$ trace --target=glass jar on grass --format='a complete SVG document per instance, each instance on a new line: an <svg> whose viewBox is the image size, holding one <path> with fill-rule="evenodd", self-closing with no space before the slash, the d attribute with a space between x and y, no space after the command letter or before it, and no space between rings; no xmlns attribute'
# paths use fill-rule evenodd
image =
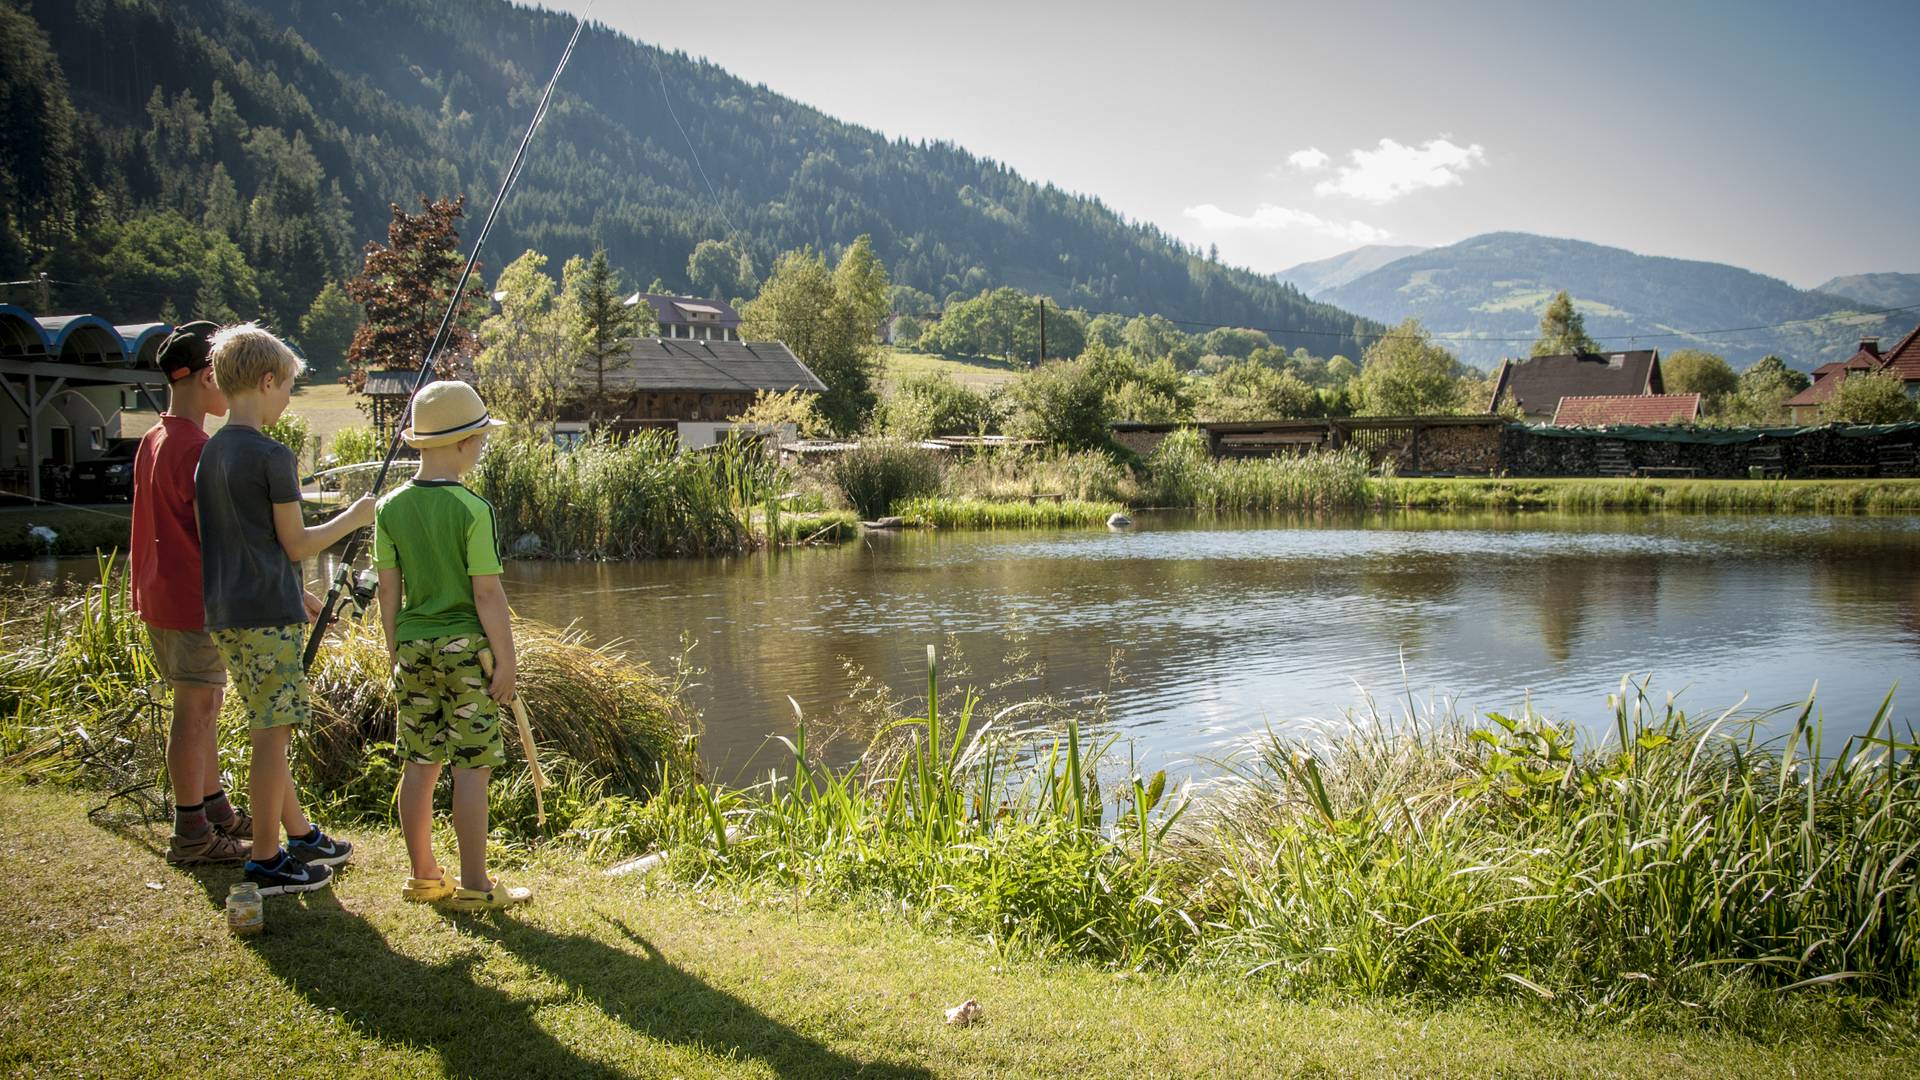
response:
<svg viewBox="0 0 1920 1080"><path fill-rule="evenodd" d="M230 886L225 906L228 928L237 937L250 937L259 935L264 929L264 902L257 885L252 882L243 881Z"/></svg>

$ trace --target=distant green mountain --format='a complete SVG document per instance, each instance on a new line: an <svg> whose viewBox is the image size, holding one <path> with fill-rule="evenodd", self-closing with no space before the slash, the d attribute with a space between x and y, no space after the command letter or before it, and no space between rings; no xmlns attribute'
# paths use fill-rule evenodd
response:
<svg viewBox="0 0 1920 1080"><path fill-rule="evenodd" d="M149 233L192 228L231 239L261 275L259 303L283 326L293 324L325 282L355 270L364 242L384 237L390 202L413 208L419 195L468 194L470 218L479 218L575 20L568 15L491 0L3 0L0 20L0 100L11 102L0 176L0 276L17 277L47 265L48 253L140 215L173 214ZM1250 270L1225 266L1152 226L1126 219L1094 198L1044 185L950 143L892 140L735 77L713 63L659 50L595 24L584 35L485 258L489 275L528 247L560 261L603 244L632 283L687 287L687 257L702 239L737 239L762 275L780 252L808 245L831 252L868 233L896 283L929 293L928 304L1006 284L1096 312L1155 313L1190 322L1295 329L1274 336L1282 346L1358 356L1373 325ZM81 283L55 302L108 305L129 321L154 313L159 285L117 296ZM750 17L713 19L716 51L731 34L753 32ZM166 299L184 310L198 305L191 287ZM850 26L846 48L874 47ZM660 19L708 16L660 9Z"/></svg>
<svg viewBox="0 0 1920 1080"><path fill-rule="evenodd" d="M1588 331L1608 347L1674 349L1693 346L1722 354L1738 367L1773 352L1801 371L1850 354L1861 336L1893 337L1920 322L1920 312L1888 317L1846 315L1883 306L1795 288L1783 281L1724 264L1641 255L1620 248L1516 232L1498 232L1403 257L1344 284L1316 294L1316 298L1388 323L1417 316L1466 362L1485 367L1504 356L1525 356L1545 305L1557 290L1568 289L1585 318ZM1817 320L1766 329L1700 335L1689 332L1773 325L1791 320Z"/></svg>
<svg viewBox="0 0 1920 1080"><path fill-rule="evenodd" d="M1834 278L1817 287L1814 291L1845 298L1876 309L1882 309L1920 305L1920 273L1868 273Z"/></svg>
<svg viewBox="0 0 1920 1080"><path fill-rule="evenodd" d="M1344 284L1401 258L1428 250L1418 245L1367 245L1329 258L1301 263L1275 275L1276 280L1291 284L1310 297Z"/></svg>

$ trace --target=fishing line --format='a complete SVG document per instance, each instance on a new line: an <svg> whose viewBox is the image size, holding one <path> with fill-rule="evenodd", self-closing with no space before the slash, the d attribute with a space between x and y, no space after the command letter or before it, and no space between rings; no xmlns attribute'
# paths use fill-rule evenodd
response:
<svg viewBox="0 0 1920 1080"><path fill-rule="evenodd" d="M401 435L410 421L413 397L427 381L448 338L467 286L487 238L526 161L527 154L538 127L547 114L555 90L581 36L593 5L589 0L541 96L529 124L511 160L453 290L437 330L423 358L407 402L396 421L394 433L371 491L380 492L402 443ZM352 585L352 568L365 544L366 529L357 530L344 551L320 613L316 619L303 654L303 669L311 669L326 631L335 618L344 593L363 606L371 592L366 582Z"/></svg>

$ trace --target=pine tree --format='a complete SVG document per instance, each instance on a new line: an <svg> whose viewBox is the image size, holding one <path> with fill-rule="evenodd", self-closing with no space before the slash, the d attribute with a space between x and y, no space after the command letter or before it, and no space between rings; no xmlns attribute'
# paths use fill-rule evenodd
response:
<svg viewBox="0 0 1920 1080"><path fill-rule="evenodd" d="M606 396L606 375L622 366L629 350L625 340L638 335L638 307L625 307L620 283L603 248L596 250L591 260L570 259L564 270L566 311L574 323L581 354L594 379L594 396L589 416L597 424ZM644 304L649 322L652 314L650 305Z"/></svg>
<svg viewBox="0 0 1920 1080"><path fill-rule="evenodd" d="M1541 319L1539 335L1531 350L1531 356L1588 354L1600 351L1598 343L1586 334L1583 317L1575 308L1568 292L1562 289L1549 303Z"/></svg>

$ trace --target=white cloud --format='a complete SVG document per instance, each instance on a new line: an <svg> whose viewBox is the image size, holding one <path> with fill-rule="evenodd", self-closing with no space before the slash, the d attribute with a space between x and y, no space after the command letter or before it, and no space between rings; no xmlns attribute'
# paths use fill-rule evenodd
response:
<svg viewBox="0 0 1920 1080"><path fill-rule="evenodd" d="M1314 171L1324 168L1330 160L1330 156L1316 147L1311 147L1306 149L1293 152L1288 156L1287 161L1292 167L1304 171Z"/></svg>
<svg viewBox="0 0 1920 1080"><path fill-rule="evenodd" d="M1455 185L1462 182L1461 173L1485 161L1482 145L1460 146L1443 137L1430 140L1418 146L1406 146L1384 137L1375 150L1355 149L1350 152L1350 164L1339 166L1335 177L1318 183L1314 189L1317 195L1343 195L1382 205L1417 190Z"/></svg>
<svg viewBox="0 0 1920 1080"><path fill-rule="evenodd" d="M1250 215L1235 214L1210 203L1186 208L1182 214L1207 230L1241 232L1271 232L1298 229L1356 244L1380 243L1390 238L1390 232L1357 220L1341 221L1325 218L1306 211L1264 203Z"/></svg>

